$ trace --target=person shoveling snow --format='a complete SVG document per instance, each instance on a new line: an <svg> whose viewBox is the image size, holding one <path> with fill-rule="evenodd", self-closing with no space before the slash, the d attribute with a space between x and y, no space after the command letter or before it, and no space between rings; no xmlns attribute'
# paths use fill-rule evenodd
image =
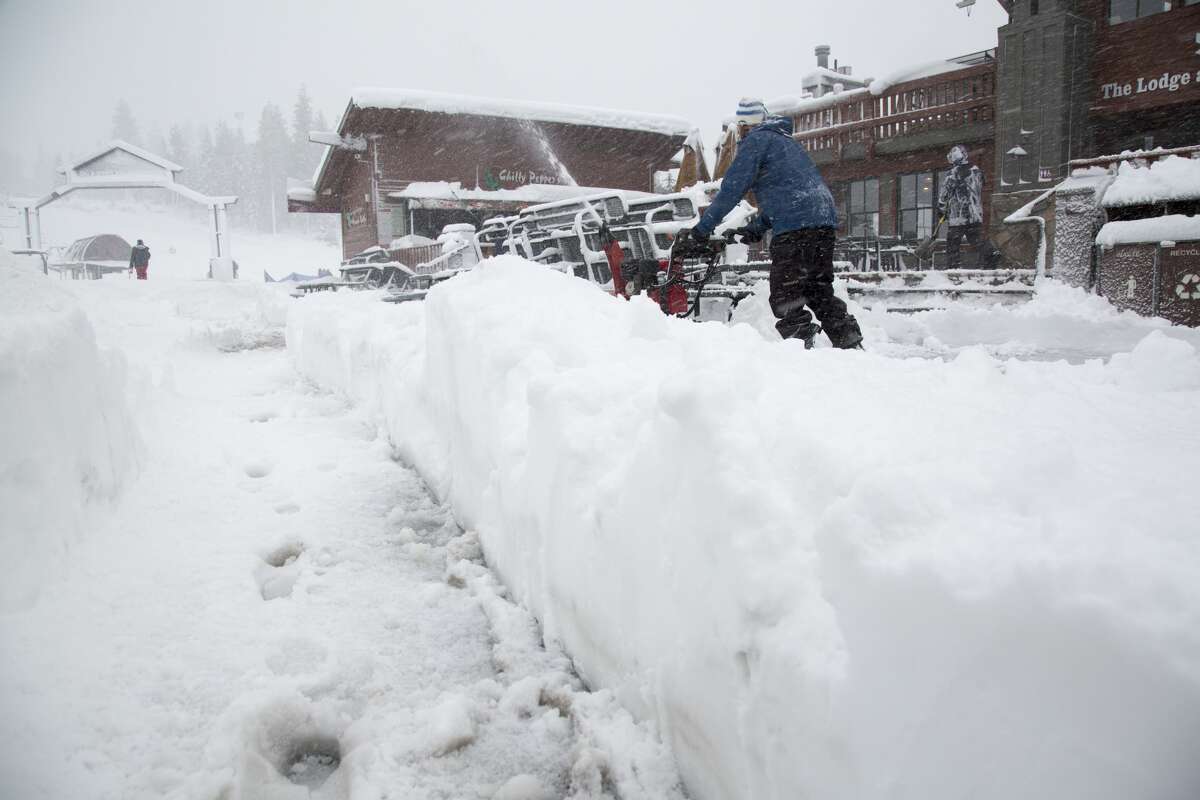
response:
<svg viewBox="0 0 1200 800"><path fill-rule="evenodd" d="M747 226L733 233L746 241L760 241L766 232L771 231L770 303L780 337L801 339L809 349L822 326L835 348L861 348L862 335L857 321L833 292L833 254L837 221L833 197L803 147L792 138L792 121L782 117L769 117L761 100L744 97L739 104L737 122L741 143L716 198L694 228L680 232L676 248L702 248L715 229L747 192L753 191L760 210ZM814 312L821 325L813 323Z"/></svg>

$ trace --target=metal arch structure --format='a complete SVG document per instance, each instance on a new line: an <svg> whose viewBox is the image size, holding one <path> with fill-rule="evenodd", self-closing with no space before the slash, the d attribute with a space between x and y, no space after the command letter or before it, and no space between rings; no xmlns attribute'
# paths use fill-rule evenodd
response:
<svg viewBox="0 0 1200 800"><path fill-rule="evenodd" d="M10 203L22 214L26 250L42 250L40 210L58 199L78 190L89 189L165 189L209 208L211 223L210 254L212 259L231 260L226 209L238 201L237 196L208 196L177 182L176 176L183 168L161 157L123 141L114 140L98 151L58 171L64 176L64 182L42 198L14 200Z"/></svg>

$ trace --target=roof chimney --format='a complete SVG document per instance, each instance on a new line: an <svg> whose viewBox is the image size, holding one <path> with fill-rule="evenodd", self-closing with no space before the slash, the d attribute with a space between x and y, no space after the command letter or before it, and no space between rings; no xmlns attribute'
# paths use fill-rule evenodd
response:
<svg viewBox="0 0 1200 800"><path fill-rule="evenodd" d="M815 53L817 57L817 63L820 68L828 68L829 56L831 52L831 49L829 45L820 45L815 48Z"/></svg>

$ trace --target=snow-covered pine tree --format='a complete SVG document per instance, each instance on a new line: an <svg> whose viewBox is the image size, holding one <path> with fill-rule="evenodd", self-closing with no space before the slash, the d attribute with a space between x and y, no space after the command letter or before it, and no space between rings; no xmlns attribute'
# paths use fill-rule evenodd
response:
<svg viewBox="0 0 1200 800"><path fill-rule="evenodd" d="M191 156L189 139L186 129L180 125L176 124L171 126L168 136L166 154L169 159L188 170L193 166Z"/></svg>
<svg viewBox="0 0 1200 800"><path fill-rule="evenodd" d="M311 152L315 147L308 142L308 133L313 129L314 119L312 105L305 86L301 85L293 110L291 125L291 144L287 169L289 178L309 179L311 172Z"/></svg>
<svg viewBox="0 0 1200 800"><path fill-rule="evenodd" d="M276 232L284 221L287 210L286 203L286 182L292 145L281 110L275 104L268 104L262 109L258 129L258 137L255 147L255 159L257 170L256 193L261 214L259 228Z"/></svg>
<svg viewBox="0 0 1200 800"><path fill-rule="evenodd" d="M205 192L212 192L212 170L216 158L214 142L211 131L207 125L201 124L198 129L194 159L194 170L191 176L189 184Z"/></svg>
<svg viewBox="0 0 1200 800"><path fill-rule="evenodd" d="M237 131L224 120L219 120L214 128L212 155L208 165L208 193L220 195L236 194L244 185L239 176L239 172L243 165L241 139Z"/></svg>
<svg viewBox="0 0 1200 800"><path fill-rule="evenodd" d="M114 112L112 120L112 137L138 146L142 144L138 128L131 109L126 100L121 99Z"/></svg>

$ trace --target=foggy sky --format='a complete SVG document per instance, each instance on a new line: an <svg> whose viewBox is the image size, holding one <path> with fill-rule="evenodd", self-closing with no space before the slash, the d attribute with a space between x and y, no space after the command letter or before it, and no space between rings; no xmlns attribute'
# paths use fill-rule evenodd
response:
<svg viewBox="0 0 1200 800"><path fill-rule="evenodd" d="M109 139L113 109L122 97L131 104L144 137L153 123L165 131L175 122L212 124L240 113L247 138L253 140L262 105L275 101L287 115L302 83L333 126L356 86L388 86L650 111L681 115L701 126L708 147L743 93L771 97L799 93L800 76L815 64L814 46L829 43L837 60L853 66L855 76L880 76L901 67L993 47L1005 15L996 0L979 0L972 16L955 8L955 0L695 0L683 3L636 0L519 2L355 0L0 0L0 149L31 154L40 146L56 154L82 153Z"/></svg>

